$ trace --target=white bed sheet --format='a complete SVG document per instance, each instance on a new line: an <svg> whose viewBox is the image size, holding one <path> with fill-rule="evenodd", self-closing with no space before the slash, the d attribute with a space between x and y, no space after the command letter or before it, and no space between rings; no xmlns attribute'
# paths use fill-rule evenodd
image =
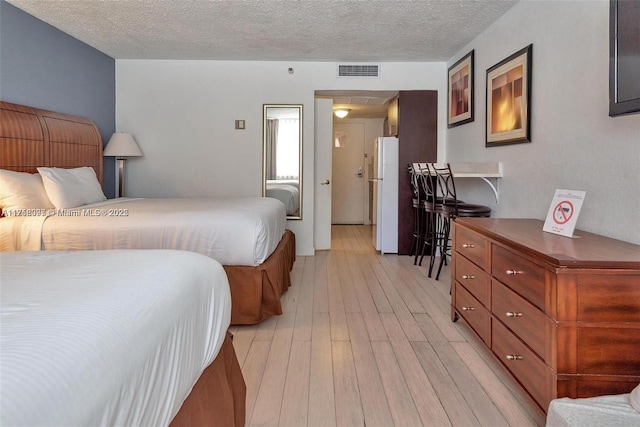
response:
<svg viewBox="0 0 640 427"><path fill-rule="evenodd" d="M202 255L181 251L148 251L24 252L0 254L1 320L0 426L48 425L65 426L127 425L166 425L172 420L203 370L215 359L222 345L230 320L230 293L226 275L220 264Z"/></svg>
<svg viewBox="0 0 640 427"><path fill-rule="evenodd" d="M266 184L266 196L280 200L285 206L287 215L293 215L298 212L299 204L299 190L295 186L284 184Z"/></svg>
<svg viewBox="0 0 640 427"><path fill-rule="evenodd" d="M2 240L2 250L89 250L112 249L178 249L202 253L227 266L256 266L264 262L277 246L284 233L286 225L286 213L284 205L276 199L252 197L230 198L169 198L115 199L78 208L59 211L50 211L45 215L2 218L0 222L0 236ZM37 230L41 230L42 242L37 243Z"/></svg>

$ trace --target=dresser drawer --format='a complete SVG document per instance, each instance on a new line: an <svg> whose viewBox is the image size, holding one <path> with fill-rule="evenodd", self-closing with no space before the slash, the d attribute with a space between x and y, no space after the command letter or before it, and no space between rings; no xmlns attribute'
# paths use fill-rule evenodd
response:
<svg viewBox="0 0 640 427"><path fill-rule="evenodd" d="M492 252L491 272L492 276L496 278L522 296L537 307L544 311L545 305L545 270L540 266L508 250L496 245L492 245Z"/></svg>
<svg viewBox="0 0 640 427"><path fill-rule="evenodd" d="M558 320L573 320L585 322L607 322L640 323L640 273L625 273L621 271L613 273L606 271L579 276L579 287L570 286L576 279L565 274L559 281L557 297L559 301L573 301L575 304L559 304L558 311Z"/></svg>
<svg viewBox="0 0 640 427"><path fill-rule="evenodd" d="M550 323L551 321L544 313L498 281L492 280L492 287L491 310L495 318L497 318L519 337L534 351L545 361L546 353L546 342L545 338L549 332Z"/></svg>
<svg viewBox="0 0 640 427"><path fill-rule="evenodd" d="M455 307L458 312L461 313L466 322L471 326L484 342L490 345L491 317L490 312L481 305L464 287L456 283L455 286Z"/></svg>
<svg viewBox="0 0 640 427"><path fill-rule="evenodd" d="M558 373L586 375L614 375L640 378L640 352L638 346L640 334L640 325L635 324L619 325L615 326L606 324L578 326L567 326L558 328Z"/></svg>
<svg viewBox="0 0 640 427"><path fill-rule="evenodd" d="M490 306L490 301L489 297L490 293L490 276L479 267L461 255L457 254L456 257L454 277L461 284L479 301L487 308Z"/></svg>
<svg viewBox="0 0 640 427"><path fill-rule="evenodd" d="M492 342L491 347L494 353L508 369L525 388L534 399L545 411L550 401L554 396L552 396L553 384L555 377L552 371L534 353L503 325L497 321L493 321Z"/></svg>
<svg viewBox="0 0 640 427"><path fill-rule="evenodd" d="M460 226L456 226L454 221L455 233L455 251L463 255L484 270L488 270L489 262L489 250L488 252L489 243L485 237L469 229Z"/></svg>

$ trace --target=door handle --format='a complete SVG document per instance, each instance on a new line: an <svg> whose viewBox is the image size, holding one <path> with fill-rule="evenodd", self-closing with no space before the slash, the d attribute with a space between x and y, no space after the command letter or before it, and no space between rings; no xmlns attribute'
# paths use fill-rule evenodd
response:
<svg viewBox="0 0 640 427"><path fill-rule="evenodd" d="M364 172L362 167L360 166L358 169L357 173L355 175L362 178L364 176Z"/></svg>
<svg viewBox="0 0 640 427"><path fill-rule="evenodd" d="M330 184L330 180L327 179L323 181L322 180L321 185L328 185Z"/></svg>

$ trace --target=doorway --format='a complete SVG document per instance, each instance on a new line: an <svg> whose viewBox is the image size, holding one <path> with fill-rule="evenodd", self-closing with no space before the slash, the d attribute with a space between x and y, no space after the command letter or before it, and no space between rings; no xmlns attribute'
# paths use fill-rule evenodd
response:
<svg viewBox="0 0 640 427"><path fill-rule="evenodd" d="M365 214L363 203L363 193L365 189L365 125L361 123L334 123L332 154L332 176L333 180L331 224L364 224Z"/></svg>
<svg viewBox="0 0 640 427"><path fill-rule="evenodd" d="M314 176L315 180L314 211L314 246L318 249L330 249L331 223L335 222L332 218L332 193L337 187L334 181L337 172L332 171L332 160L335 141L333 137L333 127L338 124L359 123L364 124L364 151L366 158L361 158L364 175L362 179L361 205L362 215L358 215L358 224L370 224L369 213L370 195L368 189L370 165L364 161L372 158L375 138L384 134L389 101L399 93L397 91L325 90L317 90L315 94L315 119ZM344 120L334 118L333 110L339 108L346 108L350 110L348 117ZM349 170L344 174L358 172L357 167L355 171Z"/></svg>

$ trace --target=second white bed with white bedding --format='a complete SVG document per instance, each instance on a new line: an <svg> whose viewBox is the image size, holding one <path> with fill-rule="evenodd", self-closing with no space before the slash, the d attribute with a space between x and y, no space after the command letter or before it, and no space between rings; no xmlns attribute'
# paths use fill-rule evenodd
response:
<svg viewBox="0 0 640 427"><path fill-rule="evenodd" d="M284 234L286 223L285 205L275 199L252 197L236 197L232 198L167 198L115 199L71 209L51 210L45 214L4 218L0 222L0 232L3 242L3 250L89 250L112 249L174 249L187 250L204 254L227 266L257 266L264 262L274 250Z"/></svg>

